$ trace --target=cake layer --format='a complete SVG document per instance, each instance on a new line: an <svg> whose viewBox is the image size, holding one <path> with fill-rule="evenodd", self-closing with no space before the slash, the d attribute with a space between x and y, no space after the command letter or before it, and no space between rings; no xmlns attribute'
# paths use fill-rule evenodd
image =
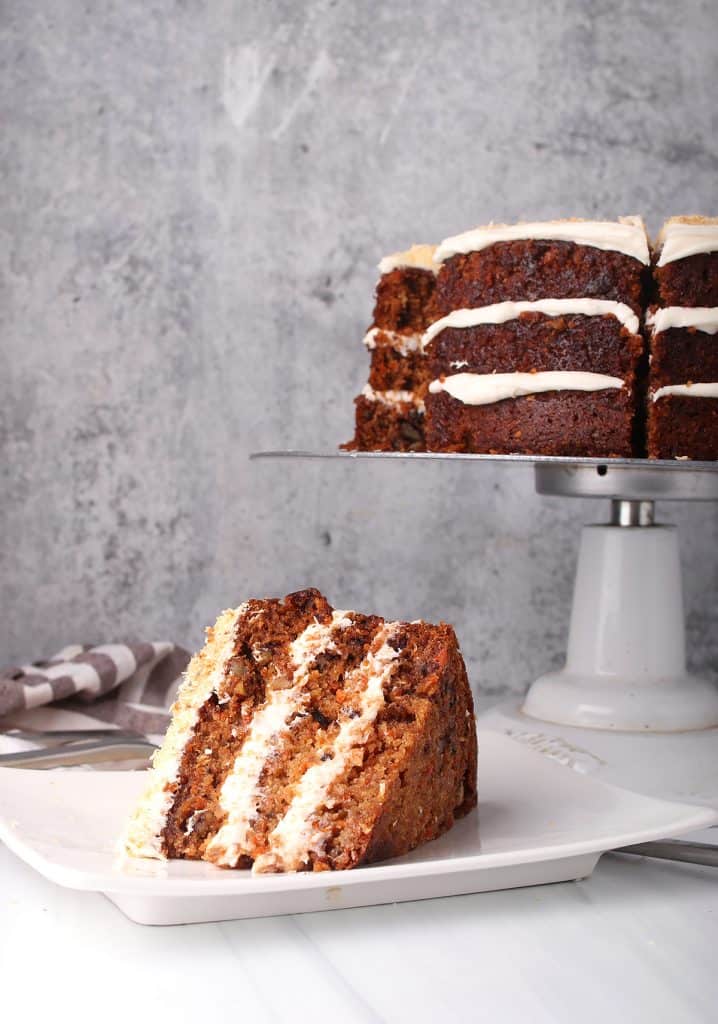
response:
<svg viewBox="0 0 718 1024"><path fill-rule="evenodd" d="M481 306L508 301L532 301L540 299L588 298L614 301L628 305L636 313L641 312L646 270L642 262L623 253L557 240L522 239L495 243L487 248L451 256L443 264L437 278L434 305L437 318L457 309Z"/></svg>
<svg viewBox="0 0 718 1024"><path fill-rule="evenodd" d="M461 656L451 626L395 622L332 609L317 591L307 590L281 600L251 601L220 619L202 653L190 664L165 742L156 756L148 788L130 823L124 847L137 856L202 858L226 867L254 865L255 871L343 868L402 853L442 832L476 803L476 740L472 701ZM163 793L162 814L157 814L157 792ZM171 773L165 770L169 758L175 763Z"/></svg>
<svg viewBox="0 0 718 1024"><path fill-rule="evenodd" d="M718 307L718 218L678 217L667 221L660 232L657 243L658 254L654 274L658 300L665 306L700 307Z"/></svg>
<svg viewBox="0 0 718 1024"><path fill-rule="evenodd" d="M426 346L431 380L460 370L478 374L548 371L576 371L597 373L624 378L632 386L635 372L643 351L643 341L640 336L628 332L613 315L587 317L583 315L548 317L540 313L524 313L519 318L498 324L481 324L465 328L451 327L444 329Z"/></svg>
<svg viewBox="0 0 718 1024"><path fill-rule="evenodd" d="M717 397L698 397L699 391L690 389L695 397L684 394L665 394L657 400L649 402L647 438L648 456L654 459L685 459L711 461L718 459L718 385L714 385L711 392ZM695 385L696 390L701 385Z"/></svg>
<svg viewBox="0 0 718 1024"><path fill-rule="evenodd" d="M710 382L718 380L718 335L689 328L676 327L653 334L651 341L651 358L649 380L651 390L668 385L684 383L688 381L697 382Z"/></svg>
<svg viewBox="0 0 718 1024"><path fill-rule="evenodd" d="M431 451L478 452L501 454L540 454L564 456L625 457L633 454L635 406L633 394L627 387L586 393L574 391L553 391L481 405L467 405L444 392L428 395L426 425L427 449Z"/></svg>
<svg viewBox="0 0 718 1024"><path fill-rule="evenodd" d="M424 428L424 412L423 405L417 409L411 392L411 401L402 403L389 404L374 399L363 394L355 399L356 415L355 437L352 441L342 447L346 450L373 451L425 451Z"/></svg>
<svg viewBox="0 0 718 1024"><path fill-rule="evenodd" d="M377 282L373 318L373 326L400 332L419 332L425 330L435 317L433 311L433 301L436 285L436 276L433 271L414 267L398 267L383 274Z"/></svg>
<svg viewBox="0 0 718 1024"><path fill-rule="evenodd" d="M718 307L718 253L705 253L690 256L663 266L654 268L654 276L657 292L657 298L664 306L697 307Z"/></svg>
<svg viewBox="0 0 718 1024"><path fill-rule="evenodd" d="M391 347L377 347L372 352L369 379L369 388L379 392L408 391L412 393L411 397L418 402L422 400L428 381L429 371L426 356L421 349L403 355Z"/></svg>

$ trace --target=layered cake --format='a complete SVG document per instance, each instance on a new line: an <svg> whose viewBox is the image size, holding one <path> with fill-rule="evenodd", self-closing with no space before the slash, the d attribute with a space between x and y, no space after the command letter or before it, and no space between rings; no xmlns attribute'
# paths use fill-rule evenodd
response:
<svg viewBox="0 0 718 1024"><path fill-rule="evenodd" d="M470 308L506 301L530 301L542 298L594 298L626 303L638 314L642 307L646 269L650 263L647 234L641 217L631 216L614 221L596 221L575 219L513 224L493 224L471 230L444 240L437 249L435 257L440 266L437 283L435 304L438 315L444 315L458 308Z"/></svg>
<svg viewBox="0 0 718 1024"><path fill-rule="evenodd" d="M656 305L652 307L647 318L651 353L647 417L647 449L650 458L712 460L718 459L718 218L674 217L666 222L657 239L654 273Z"/></svg>
<svg viewBox="0 0 718 1024"><path fill-rule="evenodd" d="M434 246L418 245L408 250L385 257L379 265L380 277L376 289L376 300L372 325L365 336L364 343L371 355L369 381L355 402L356 410L355 438L344 447L350 450L420 451L425 449L424 421L427 366L421 344L422 335L433 319L432 305L436 281L436 266L433 260Z"/></svg>
<svg viewBox="0 0 718 1024"><path fill-rule="evenodd" d="M639 326L649 255L647 236L641 218L629 217L613 222L572 220L482 227L448 239L437 248L434 260L440 264L433 308L443 315L426 330L423 343L431 375L426 402L426 441L428 450L456 452L518 453L606 457L634 455L638 445L636 414L639 402L637 377L645 349Z"/></svg>
<svg viewBox="0 0 718 1024"><path fill-rule="evenodd" d="M190 662L162 748L154 756L148 787L132 817L124 840L127 853L141 857L202 859L224 867L252 867L255 872L344 869L403 854L442 833L476 804L476 736L471 693L454 631L449 625L387 621L380 617L333 609L319 592L310 588L279 600L252 600L219 616L203 650Z"/></svg>

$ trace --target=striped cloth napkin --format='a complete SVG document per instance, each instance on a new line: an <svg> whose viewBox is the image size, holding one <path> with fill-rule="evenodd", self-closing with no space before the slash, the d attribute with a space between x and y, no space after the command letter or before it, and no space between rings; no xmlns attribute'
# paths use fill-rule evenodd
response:
<svg viewBox="0 0 718 1024"><path fill-rule="evenodd" d="M108 724L154 736L164 733L169 720L168 710L174 699L189 657L187 650L168 642L146 642L133 644L73 645L64 648L48 660L0 669L0 730L17 724L27 728L90 728ZM0 749L14 749L14 745L0 744Z"/></svg>

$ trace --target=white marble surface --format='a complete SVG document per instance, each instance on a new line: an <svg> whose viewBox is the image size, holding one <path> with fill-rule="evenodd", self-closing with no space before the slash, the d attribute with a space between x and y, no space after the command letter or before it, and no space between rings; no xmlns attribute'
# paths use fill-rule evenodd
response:
<svg viewBox="0 0 718 1024"><path fill-rule="evenodd" d="M124 1021L128 1020L243 1021L343 1022L518 1021L594 1024L624 1021L675 1024L714 1021L718 1013L718 975L714 968L718 943L718 887L715 869L610 855L603 858L591 879L581 882L355 910L208 925L151 929L130 923L103 896L62 889L52 885L0 846L0 968L3 1020ZM695 836L718 844L718 829Z"/></svg>

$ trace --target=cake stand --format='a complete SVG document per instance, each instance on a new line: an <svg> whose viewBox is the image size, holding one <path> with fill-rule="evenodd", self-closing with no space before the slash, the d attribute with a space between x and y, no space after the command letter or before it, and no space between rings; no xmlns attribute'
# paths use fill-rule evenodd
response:
<svg viewBox="0 0 718 1024"><path fill-rule="evenodd" d="M687 672L682 582L676 527L655 521L655 501L718 501L718 463L550 457L406 453L281 451L257 453L253 458L349 459L469 461L533 466L537 493L562 498L606 498L610 505L606 522L583 527L579 550L565 666L532 682L522 702L507 701L480 716L481 725L509 735L582 772L596 772L609 781L651 794L718 806L718 688L711 682Z"/></svg>

